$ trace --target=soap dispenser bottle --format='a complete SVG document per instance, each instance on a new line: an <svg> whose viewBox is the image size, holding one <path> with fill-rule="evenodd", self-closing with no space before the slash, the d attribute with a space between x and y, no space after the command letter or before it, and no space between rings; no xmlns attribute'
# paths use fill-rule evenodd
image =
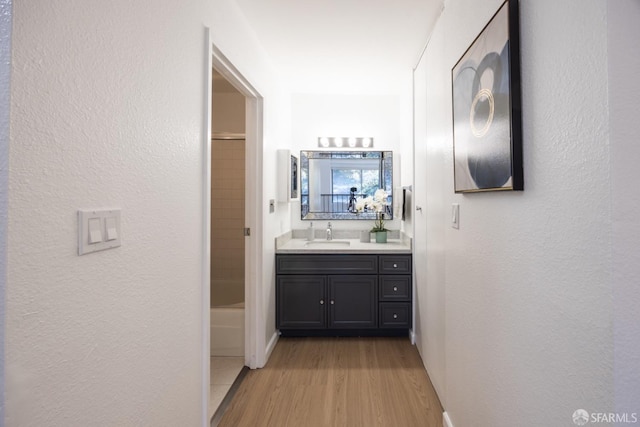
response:
<svg viewBox="0 0 640 427"><path fill-rule="evenodd" d="M307 230L307 240L309 241L313 241L314 239L314 234L313 223L311 222Z"/></svg>

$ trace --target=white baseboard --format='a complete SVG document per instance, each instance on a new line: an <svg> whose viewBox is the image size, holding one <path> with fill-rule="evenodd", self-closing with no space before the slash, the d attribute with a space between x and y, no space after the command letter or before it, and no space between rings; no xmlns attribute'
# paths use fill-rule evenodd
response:
<svg viewBox="0 0 640 427"><path fill-rule="evenodd" d="M279 338L279 334L277 330L276 330L269 341L265 351L265 365L266 363L270 357L271 353L272 353Z"/></svg>
<svg viewBox="0 0 640 427"><path fill-rule="evenodd" d="M453 427L453 425L449 417L447 412L445 411L443 414L443 427Z"/></svg>
<svg viewBox="0 0 640 427"><path fill-rule="evenodd" d="M413 329L410 329L409 332L410 341L412 345L415 345L416 343L416 337L415 333Z"/></svg>

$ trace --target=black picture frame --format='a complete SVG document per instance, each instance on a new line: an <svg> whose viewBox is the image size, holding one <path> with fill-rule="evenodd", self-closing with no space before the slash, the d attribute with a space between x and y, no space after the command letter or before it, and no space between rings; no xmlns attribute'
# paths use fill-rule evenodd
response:
<svg viewBox="0 0 640 427"><path fill-rule="evenodd" d="M295 155L291 155L290 164L291 177L290 178L290 199L298 199L298 159Z"/></svg>
<svg viewBox="0 0 640 427"><path fill-rule="evenodd" d="M520 60L519 13L518 0L506 0L500 7L452 69L453 156L454 164L454 192L460 193L511 190L520 191L524 189L522 150L522 124Z"/></svg>

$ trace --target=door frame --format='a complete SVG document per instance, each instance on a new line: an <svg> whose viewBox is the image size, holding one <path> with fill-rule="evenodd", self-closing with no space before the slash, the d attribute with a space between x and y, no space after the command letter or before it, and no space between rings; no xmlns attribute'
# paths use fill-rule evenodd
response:
<svg viewBox="0 0 640 427"><path fill-rule="evenodd" d="M212 69L214 68L245 97L245 167L245 223L251 234L245 240L245 365L252 369L264 366L265 353L264 312L263 295L260 289L262 265L262 254L263 234L261 202L263 194L261 177L263 169L263 98L253 86L213 43L210 28L205 28L206 50L206 70L204 118L204 130L202 183L203 229L202 257L202 417L204 426L208 426L210 422L208 418L208 404L210 389L210 267L211 242L210 235L211 225L211 188L212 86Z"/></svg>

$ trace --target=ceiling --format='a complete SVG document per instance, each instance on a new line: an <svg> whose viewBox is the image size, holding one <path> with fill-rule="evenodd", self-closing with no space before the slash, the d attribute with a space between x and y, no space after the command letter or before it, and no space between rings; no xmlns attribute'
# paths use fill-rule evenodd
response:
<svg viewBox="0 0 640 427"><path fill-rule="evenodd" d="M442 9L443 0L235 0L276 67L294 92L307 93L357 93L394 92L410 81L411 71L416 64L434 24Z"/></svg>

